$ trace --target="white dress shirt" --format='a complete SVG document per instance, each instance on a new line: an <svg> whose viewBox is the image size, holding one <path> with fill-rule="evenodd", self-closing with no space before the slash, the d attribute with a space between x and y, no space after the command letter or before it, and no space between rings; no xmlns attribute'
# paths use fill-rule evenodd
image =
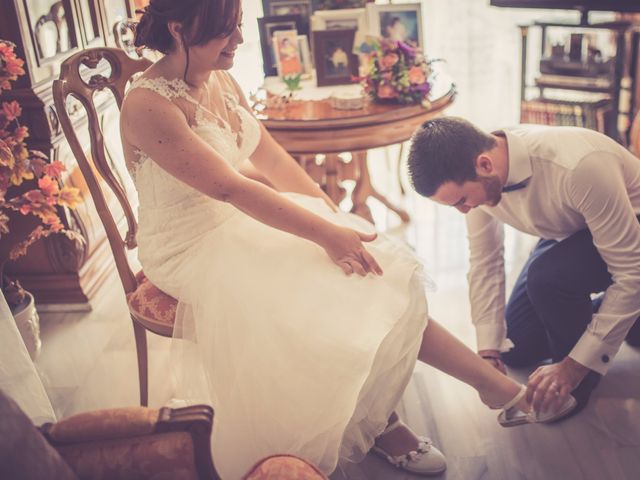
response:
<svg viewBox="0 0 640 480"><path fill-rule="evenodd" d="M606 290L601 307L569 355L574 360L601 374L605 373L629 330L640 315L640 224L636 217L640 212L640 160L610 138L593 131L579 128L521 125L501 131L508 143L509 169L506 186L529 180L525 188L503 193L501 200L496 207L482 206L474 209L466 215L470 250L470 270L468 275L472 316L476 328L478 349L507 350L512 344L506 337L505 312L505 284L503 248L503 222L519 230L546 239L562 240L583 229L590 228L595 246L608 267L614 283Z"/></svg>

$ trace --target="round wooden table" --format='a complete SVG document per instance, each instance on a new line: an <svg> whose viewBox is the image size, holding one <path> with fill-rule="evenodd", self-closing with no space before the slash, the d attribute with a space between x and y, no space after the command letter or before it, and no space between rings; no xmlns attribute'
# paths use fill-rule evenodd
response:
<svg viewBox="0 0 640 480"><path fill-rule="evenodd" d="M409 216L405 211L392 205L387 199L373 188L368 171L366 153L369 149L401 143L408 140L419 125L428 120L440 116L453 101L456 93L455 85L449 81L434 81L429 98L430 104L429 108L419 105L382 104L370 102L361 110L337 110L332 107L329 100L293 100L278 108L256 107L256 114L276 140L290 153L298 159L312 177L325 188L328 195L338 204L344 191L340 186L341 180L354 179L357 183L352 194L353 212L371 220L371 214L366 203L367 197L374 197L401 216L403 221L409 221ZM352 162L343 162L338 154L351 152ZM323 163L317 163L316 154L325 154Z"/></svg>

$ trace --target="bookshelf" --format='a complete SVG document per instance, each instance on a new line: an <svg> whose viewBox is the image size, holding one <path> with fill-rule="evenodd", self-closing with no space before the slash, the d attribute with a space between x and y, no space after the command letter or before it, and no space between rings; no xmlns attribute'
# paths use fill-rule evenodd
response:
<svg viewBox="0 0 640 480"><path fill-rule="evenodd" d="M520 26L522 36L521 109L521 122L554 125L571 125L589 128L602 132L624 144L628 144L631 124L634 113L636 84L635 73L637 68L640 39L640 30L628 22L586 23L583 18L583 23L539 22ZM540 46L538 51L528 44L534 29L540 37ZM535 58L528 56L536 53Z"/></svg>

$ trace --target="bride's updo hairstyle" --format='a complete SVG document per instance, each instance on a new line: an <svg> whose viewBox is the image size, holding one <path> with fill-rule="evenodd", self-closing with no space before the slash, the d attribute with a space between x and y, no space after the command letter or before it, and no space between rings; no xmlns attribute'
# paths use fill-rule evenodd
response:
<svg viewBox="0 0 640 480"><path fill-rule="evenodd" d="M188 67L188 55L190 46L202 45L215 38L224 38L230 36L237 27L239 19L240 0L151 0L147 7L140 11L142 16L137 26L134 43L136 47L144 47L156 50L166 54L176 47L174 39L169 31L168 23L172 21L179 22L182 26L182 41L187 54L187 69Z"/></svg>

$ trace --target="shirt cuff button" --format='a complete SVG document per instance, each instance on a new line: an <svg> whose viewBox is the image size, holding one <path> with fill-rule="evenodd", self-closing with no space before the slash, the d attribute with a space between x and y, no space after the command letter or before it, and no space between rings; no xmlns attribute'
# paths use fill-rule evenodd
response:
<svg viewBox="0 0 640 480"><path fill-rule="evenodd" d="M601 359L603 363L608 363L610 359L608 355L604 354L605 355L602 355Z"/></svg>

